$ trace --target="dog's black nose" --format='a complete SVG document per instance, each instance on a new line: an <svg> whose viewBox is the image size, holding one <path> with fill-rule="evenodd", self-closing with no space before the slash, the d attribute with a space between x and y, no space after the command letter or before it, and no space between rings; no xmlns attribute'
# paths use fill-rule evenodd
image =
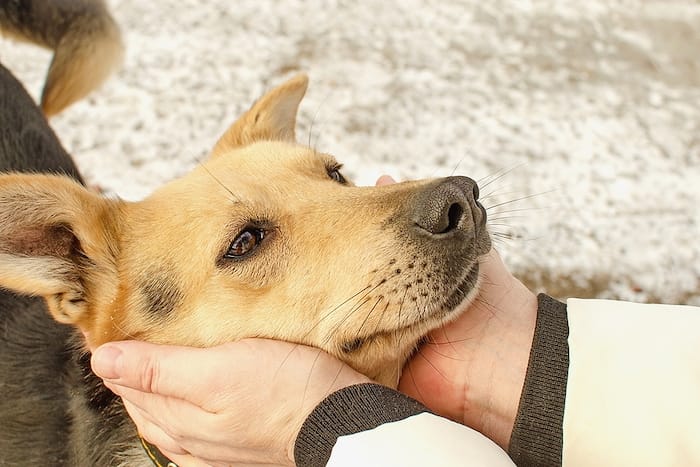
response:
<svg viewBox="0 0 700 467"><path fill-rule="evenodd" d="M473 230L478 226L482 226L485 222L485 212L477 200L479 196L479 190L476 182L467 177L457 176L445 178L419 195L414 206L413 217L416 226L422 230L432 235L448 234L452 232Z"/></svg>

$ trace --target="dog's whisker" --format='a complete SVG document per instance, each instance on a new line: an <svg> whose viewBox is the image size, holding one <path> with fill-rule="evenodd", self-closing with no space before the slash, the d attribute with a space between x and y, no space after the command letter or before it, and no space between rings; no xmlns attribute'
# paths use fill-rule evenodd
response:
<svg viewBox="0 0 700 467"><path fill-rule="evenodd" d="M401 323L401 316L406 296L408 292L408 289L404 289L404 294L399 304L398 313L398 320L399 326ZM403 332L398 332L396 338L396 347L395 352L398 358L400 354L401 342L403 336ZM397 386L401 373L404 362L397 358Z"/></svg>
<svg viewBox="0 0 700 467"><path fill-rule="evenodd" d="M459 167L462 163L464 160L466 156L461 157L453 169L450 175L453 176L457 171Z"/></svg>
<svg viewBox="0 0 700 467"><path fill-rule="evenodd" d="M427 401L420 390L420 388L416 381L415 376L411 367L409 366L407 370L408 370L409 375L416 391L418 394L418 398L419 402L423 403L424 405L427 404Z"/></svg>
<svg viewBox="0 0 700 467"><path fill-rule="evenodd" d="M240 197L237 196L224 184L208 169L204 163L199 162L200 165L209 176L220 186L232 197L228 199L233 203L240 203L241 201Z"/></svg>
<svg viewBox="0 0 700 467"><path fill-rule="evenodd" d="M293 347L287 354L278 367L275 372L272 379L276 379L277 375L291 355L301 344L296 343Z"/></svg>
<svg viewBox="0 0 700 467"><path fill-rule="evenodd" d="M502 319L498 313L498 307L484 299L479 297L475 301L483 307L487 311L492 315L489 319L493 319L497 320L502 321Z"/></svg>
<svg viewBox="0 0 700 467"><path fill-rule="evenodd" d="M489 224L493 221L498 221L516 219L520 219L529 218L532 216L520 215L507 215L509 216L497 217L489 217L488 220ZM496 214L501 214L501 211Z"/></svg>
<svg viewBox="0 0 700 467"><path fill-rule="evenodd" d="M375 303L370 309L365 317L358 330L356 334L359 336L363 328L377 306L383 299L384 298L380 296Z"/></svg>
<svg viewBox="0 0 700 467"><path fill-rule="evenodd" d="M358 312L363 306L372 300L366 297L362 302L353 307L343 320L342 320L329 332L324 341L324 345L328 343L335 335L339 331L342 326L350 317ZM371 308L366 316L357 332L358 335L364 325L368 319L374 309L381 299L380 297Z"/></svg>
<svg viewBox="0 0 700 467"><path fill-rule="evenodd" d="M552 209L549 207L529 207L525 208L517 208L502 210L498 210L491 214L497 215L501 215L522 212L528 212L541 210L545 210ZM517 215L513 215L512 218L519 218L526 217L528 216ZM499 220L499 217L489 217L490 220ZM507 215L506 219L510 217ZM486 208L487 210L490 208Z"/></svg>
<svg viewBox="0 0 700 467"><path fill-rule="evenodd" d="M498 238L504 239L511 240L518 237L515 235L510 233L498 232L490 232L491 236L500 237Z"/></svg>
<svg viewBox="0 0 700 467"><path fill-rule="evenodd" d="M465 359L458 357L459 353L453 344L468 340L470 339L456 340L448 337L444 324L441 327L445 340L444 342L439 342L429 337L424 341L424 345L431 346L430 351L444 358L457 361L465 361ZM438 348L445 345L450 345L454 353L451 355L446 354L439 351Z"/></svg>
<svg viewBox="0 0 700 467"><path fill-rule="evenodd" d="M455 347L454 348L454 344L450 339L445 328L444 323L441 327L442 332L446 342L448 342L454 353L454 355L459 355L459 353Z"/></svg>
<svg viewBox="0 0 700 467"><path fill-rule="evenodd" d="M368 286L349 297L338 305L334 307L325 315L318 320L316 322L302 337L301 340L306 339L313 330L325 320L346 304L367 290L370 287ZM282 361L276 372L277 373L282 367L286 362L296 348L296 346L291 349ZM330 332L329 335L333 335Z"/></svg>
<svg viewBox="0 0 700 467"><path fill-rule="evenodd" d="M311 378L313 373L313 371L323 351L322 349L316 349L318 350L317 354L312 363L312 365L309 371L302 396L300 409L303 409L303 404L309 387Z"/></svg>
<svg viewBox="0 0 700 467"><path fill-rule="evenodd" d="M315 151L318 141L320 137L320 132L318 137L316 143L312 144L313 131L314 125L320 114L322 108L326 103L330 96L330 91L321 101L318 106L313 116L309 126L308 135L308 141L307 145Z"/></svg>
<svg viewBox="0 0 700 467"><path fill-rule="evenodd" d="M477 181L478 185L482 189L488 186L498 180L502 178L506 175L519 168L523 167L527 162L523 162L515 165L512 167L507 169L503 169L493 174L483 177Z"/></svg>
<svg viewBox="0 0 700 467"><path fill-rule="evenodd" d="M352 300L364 292L369 290L371 286L367 286L354 294L342 302L338 305L332 308L328 313L323 316L318 320L316 322L301 338L306 338L312 331L326 319L332 315L338 310Z"/></svg>
<svg viewBox="0 0 700 467"><path fill-rule="evenodd" d="M492 190L488 192L484 192L479 196L479 200L483 201L487 199L498 197L503 197L515 195L522 195L522 190L520 189L508 191L502 191L507 187L497 187Z"/></svg>
<svg viewBox="0 0 700 467"><path fill-rule="evenodd" d="M343 370L344 366L341 363L335 376L331 382L328 386L328 388L326 392L327 395L331 393L331 390L335 384Z"/></svg>
<svg viewBox="0 0 700 467"><path fill-rule="evenodd" d="M547 194L552 194L555 190L548 190L548 191L536 193L524 196L492 205L485 208L487 211L498 207L530 199ZM531 209L529 210L538 209L542 209L536 207L534 208L522 208L525 209Z"/></svg>
<svg viewBox="0 0 700 467"><path fill-rule="evenodd" d="M333 331L328 334L327 342L331 339L340 328L344 322L348 319L350 315L354 314L357 310L358 302L360 307L365 304L367 296L380 287L389 283L393 278L379 281L375 286L368 286L344 301L339 305L335 307L328 313L315 323L313 327L303 336L305 337L324 320L330 316L341 307L345 305L353 299L357 298L352 306L351 310L348 314L339 324L334 327ZM363 293L364 291L364 295L360 296Z"/></svg>
<svg viewBox="0 0 700 467"><path fill-rule="evenodd" d="M336 324L333 328L327 335L322 344L323 346L327 345L340 329L347 321L351 317L357 313L363 306L371 301L370 299L366 298L363 301L354 307L345 315L341 321Z"/></svg>
<svg viewBox="0 0 700 467"><path fill-rule="evenodd" d="M419 356L425 360L445 381L450 381L450 380L430 359L426 357L420 348L417 353L417 356Z"/></svg>
<svg viewBox="0 0 700 467"><path fill-rule="evenodd" d="M125 337L136 340L138 339L137 337L129 333L125 330L119 326L115 320L113 315L110 315L110 320L115 329L116 329L122 333Z"/></svg>

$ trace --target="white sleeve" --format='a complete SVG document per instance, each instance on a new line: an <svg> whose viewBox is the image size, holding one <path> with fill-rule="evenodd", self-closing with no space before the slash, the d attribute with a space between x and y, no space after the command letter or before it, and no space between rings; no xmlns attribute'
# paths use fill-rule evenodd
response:
<svg viewBox="0 0 700 467"><path fill-rule="evenodd" d="M332 451L328 467L380 466L384 467L399 466L403 467L454 466L512 467L514 465L506 453L496 444L478 432L458 423L425 412L395 422L383 424L374 429L339 437Z"/></svg>
<svg viewBox="0 0 700 467"><path fill-rule="evenodd" d="M567 302L568 310L570 363L564 417L563 466L613 465L618 466L679 466L700 465L700 308L687 306L649 305L599 300L571 300Z"/></svg>

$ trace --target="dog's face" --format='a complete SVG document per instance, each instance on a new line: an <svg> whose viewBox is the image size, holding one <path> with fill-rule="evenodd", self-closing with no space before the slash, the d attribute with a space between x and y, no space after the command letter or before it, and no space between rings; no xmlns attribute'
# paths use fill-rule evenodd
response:
<svg viewBox="0 0 700 467"><path fill-rule="evenodd" d="M306 77L297 77L266 95L219 140L210 159L188 175L166 185L142 202L130 203L100 198L67 179L49 176L7 175L0 177L0 285L19 292L44 296L55 319L81 327L91 347L110 340L133 338L162 343L208 346L246 337L268 337L317 346L348 362L352 367L385 384L395 385L405 359L423 335L457 315L475 293L478 274L478 257L488 251L490 243L475 183L463 176L374 187L354 187L343 178L337 160L294 142L295 113L306 88Z"/></svg>

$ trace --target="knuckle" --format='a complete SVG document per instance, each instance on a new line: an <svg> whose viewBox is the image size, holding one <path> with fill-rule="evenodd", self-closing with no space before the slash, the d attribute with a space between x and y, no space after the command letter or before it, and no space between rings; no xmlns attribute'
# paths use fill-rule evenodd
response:
<svg viewBox="0 0 700 467"><path fill-rule="evenodd" d="M150 357L145 360L142 370L140 373L140 386L145 392L154 393L158 393L158 389L160 385L161 372L159 362L156 358Z"/></svg>

